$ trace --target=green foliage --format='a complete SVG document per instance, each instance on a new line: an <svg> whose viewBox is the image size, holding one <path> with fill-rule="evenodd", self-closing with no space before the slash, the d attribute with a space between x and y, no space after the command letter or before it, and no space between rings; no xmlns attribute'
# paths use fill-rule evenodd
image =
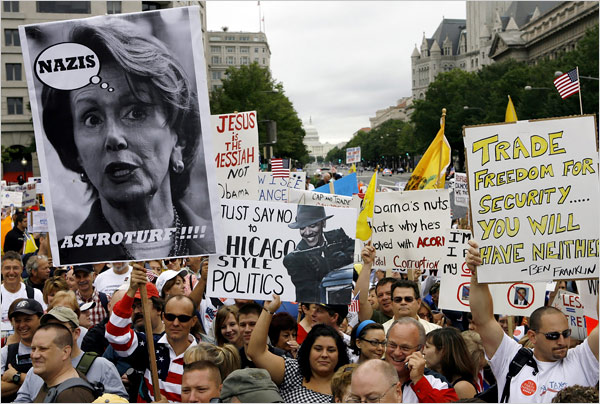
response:
<svg viewBox="0 0 600 404"><path fill-rule="evenodd" d="M414 112L411 117L414 128L415 137L412 143L418 152L424 152L439 130L442 108L447 108L447 113L445 133L454 154L459 156L461 167L464 159L464 145L462 139L462 126L504 122L509 94L512 98L519 120L523 120L565 116L579 114L579 95L574 95L564 100L559 95L553 84L555 70L565 72L578 65L581 76L598 77L598 26L587 32L574 51L564 53L554 60L545 60L533 65L510 60L485 66L479 72L467 72L457 69L436 76L436 80L430 85L426 94L426 99L414 101ZM581 79L583 112L589 114L598 114L598 80ZM527 85L535 88L531 90L524 90ZM465 111L464 106L471 107Z"/></svg>
<svg viewBox="0 0 600 404"><path fill-rule="evenodd" d="M283 84L275 82L267 68L261 67L256 63L238 68L230 67L227 71L222 87L212 92L210 98L211 114L222 114L245 111L256 110L259 122L263 120L272 120L277 122L277 142L273 147L273 154L278 157L295 159L304 164L308 162L308 153L303 142L305 133L302 124L291 102L285 94ZM265 125L259 124L259 143L266 142L266 130Z"/></svg>

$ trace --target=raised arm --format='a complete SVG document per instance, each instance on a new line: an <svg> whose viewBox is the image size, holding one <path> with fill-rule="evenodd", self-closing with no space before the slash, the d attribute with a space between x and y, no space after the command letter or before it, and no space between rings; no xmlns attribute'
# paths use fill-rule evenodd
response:
<svg viewBox="0 0 600 404"><path fill-rule="evenodd" d="M200 304L202 300L206 287L207 276L208 272L208 259L206 259L202 262L202 266L200 270L201 276L196 285L192 291L189 296L194 302L196 309L199 309Z"/></svg>
<svg viewBox="0 0 600 404"><path fill-rule="evenodd" d="M248 357L257 367L266 369L269 373L274 383L279 385L284 381L285 366L285 362L284 358L269 352L267 348L267 341L268 331L272 317L275 312L281 305L280 296L273 293L273 301L265 301L264 305L264 309L261 314L252 333L247 349L246 353Z"/></svg>
<svg viewBox="0 0 600 404"><path fill-rule="evenodd" d="M470 286L469 303L476 331L480 334L484 348L488 358L492 358L502 341L504 332L495 319L493 313L493 300L489 288L487 284L480 284L477 279L477 268L482 262L478 245L474 240L469 240L470 247L467 253L466 262L472 274Z"/></svg>
<svg viewBox="0 0 600 404"><path fill-rule="evenodd" d="M371 305L368 300L369 292L369 281L376 252L374 247L373 247L370 242L362 249L361 256L363 260L363 266L356 283L355 290L355 295L359 292L359 314L358 312L359 322L370 319L374 313Z"/></svg>

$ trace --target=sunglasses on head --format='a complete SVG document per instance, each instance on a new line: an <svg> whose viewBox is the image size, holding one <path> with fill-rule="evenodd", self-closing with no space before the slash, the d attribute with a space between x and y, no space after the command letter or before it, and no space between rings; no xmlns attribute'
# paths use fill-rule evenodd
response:
<svg viewBox="0 0 600 404"><path fill-rule="evenodd" d="M170 313L164 313L164 315L165 319L171 322L175 321L175 319L178 319L180 323L185 323L189 322L192 318L192 316L188 315L177 315Z"/></svg>
<svg viewBox="0 0 600 404"><path fill-rule="evenodd" d="M544 335L546 339L551 340L558 340L561 334L565 339L571 336L571 329L567 329L561 332L552 332L544 333L537 331L534 332Z"/></svg>
<svg viewBox="0 0 600 404"><path fill-rule="evenodd" d="M397 296L399 297L394 297L393 300L394 303L401 303L403 300L407 302L408 303L415 301L415 298L412 296L407 296L403 297L401 296Z"/></svg>

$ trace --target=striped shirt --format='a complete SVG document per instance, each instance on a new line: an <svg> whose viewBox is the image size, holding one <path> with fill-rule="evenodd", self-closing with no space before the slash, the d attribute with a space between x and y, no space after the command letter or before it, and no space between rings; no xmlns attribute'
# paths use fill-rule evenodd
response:
<svg viewBox="0 0 600 404"><path fill-rule="evenodd" d="M93 301L95 302L95 306L88 310L88 314L91 324L90 328L99 323L108 315L102 304L101 300L99 296L99 292L94 288L93 293L89 299L83 298L78 289L75 293L79 304L87 303Z"/></svg>
<svg viewBox="0 0 600 404"><path fill-rule="evenodd" d="M131 327L131 316L133 311L132 307L134 299L126 295L114 306L106 328L106 338L119 356L126 357L136 369L144 371L144 383L149 394L150 401L155 401L151 373L149 366L149 356L147 350L145 333L134 331ZM183 353L177 356L168 342L166 333L155 342L156 361L158 369L158 377L161 396L171 402L181 402L181 386L183 370ZM188 338L190 344L188 348L197 345L195 338L190 334Z"/></svg>

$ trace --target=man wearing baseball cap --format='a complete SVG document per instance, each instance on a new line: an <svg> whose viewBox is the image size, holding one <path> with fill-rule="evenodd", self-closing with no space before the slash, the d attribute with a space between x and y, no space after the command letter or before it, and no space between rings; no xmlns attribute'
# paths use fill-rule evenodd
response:
<svg viewBox="0 0 600 404"><path fill-rule="evenodd" d="M267 370L259 368L248 368L233 371L223 382L220 395L221 400L226 403L236 402L245 403L280 403L284 402L275 383L272 380Z"/></svg>
<svg viewBox="0 0 600 404"><path fill-rule="evenodd" d="M299 229L302 240L297 245L295 250L285 256L283 262L296 288L296 300L308 303L320 303L321 290L320 285L324 277L331 271L353 263L354 240L347 236L342 228L325 232L326 223L333 215L326 216L325 207L319 206L298 205L296 221L287 226L293 229Z"/></svg>
<svg viewBox="0 0 600 404"><path fill-rule="evenodd" d="M20 342L4 346L0 352L2 367L2 379L1 383L2 393L2 401L7 402L13 401L16 397L16 393L24 381L28 370L33 366L30 358L33 335L39 326L43 310L41 304L34 299L25 299L21 298L16 300L10 305L8 314L9 319L13 322L16 334L19 338Z"/></svg>
<svg viewBox="0 0 600 404"><path fill-rule="evenodd" d="M100 292L93 286L95 275L93 265L89 264L85 265L73 266L73 274L77 283L77 289L75 293L79 304L89 303L93 302L95 304L88 311L88 315L90 322L90 328L99 323L108 316L108 296L102 292Z"/></svg>
<svg viewBox="0 0 600 404"><path fill-rule="evenodd" d="M105 392L115 394L125 398L129 398L127 392L123 384L120 376L114 364L102 357L94 357L90 364L88 362L89 354L87 355L79 348L77 344L73 344L71 355L71 363L73 367L80 370L87 367L85 371L82 370L89 382L98 382L104 385ZM57 306L50 310L47 314L43 315L40 320L40 326L51 322L64 324L71 332L75 342L78 338L80 333L78 317L73 310L67 307ZM44 383L43 379L37 375L30 369L27 373L25 381L19 390L17 396L14 402L32 402L37 396Z"/></svg>

